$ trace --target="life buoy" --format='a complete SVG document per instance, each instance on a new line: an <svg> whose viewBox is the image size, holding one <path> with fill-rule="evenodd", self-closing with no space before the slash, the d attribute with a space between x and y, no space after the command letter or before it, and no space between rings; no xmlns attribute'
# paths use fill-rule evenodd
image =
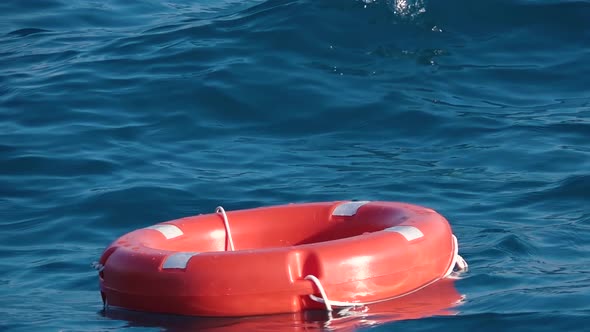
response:
<svg viewBox="0 0 590 332"><path fill-rule="evenodd" d="M373 303L407 295L448 276L456 266L463 270L467 266L459 255L457 242L446 219L431 209L409 204L394 202L341 201L276 206L226 212L220 207L216 213L183 218L136 230L119 238L107 248L97 264L102 298L109 305L142 311L204 316L239 316L293 312L311 309L328 309Z"/></svg>

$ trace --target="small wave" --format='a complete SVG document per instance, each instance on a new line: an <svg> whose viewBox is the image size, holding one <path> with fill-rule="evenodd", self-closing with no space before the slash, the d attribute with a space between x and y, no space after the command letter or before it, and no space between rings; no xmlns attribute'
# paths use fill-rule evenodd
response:
<svg viewBox="0 0 590 332"><path fill-rule="evenodd" d="M535 206L540 205L544 205L549 202L553 202L553 204L566 203L574 205L583 204L588 201L587 188L589 188L590 182L590 175L586 174L579 174L575 175L571 175L567 177L547 188L529 193L522 200L522 201Z"/></svg>
<svg viewBox="0 0 590 332"><path fill-rule="evenodd" d="M35 28L22 28L24 29L19 29L8 33L7 35L12 36L24 37L35 34L51 32L50 30L41 29Z"/></svg>

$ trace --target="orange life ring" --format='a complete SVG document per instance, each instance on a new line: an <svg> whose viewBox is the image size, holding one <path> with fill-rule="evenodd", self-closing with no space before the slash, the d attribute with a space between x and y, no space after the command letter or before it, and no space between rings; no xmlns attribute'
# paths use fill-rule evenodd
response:
<svg viewBox="0 0 590 332"><path fill-rule="evenodd" d="M221 207L217 213L184 218L133 231L116 240L104 252L98 264L101 294L106 304L134 310L204 316L240 316L290 312L373 303L407 295L448 276L457 263L461 269L466 267L458 254L457 242L446 219L431 209L405 203L387 202L346 201L286 205L225 212Z"/></svg>

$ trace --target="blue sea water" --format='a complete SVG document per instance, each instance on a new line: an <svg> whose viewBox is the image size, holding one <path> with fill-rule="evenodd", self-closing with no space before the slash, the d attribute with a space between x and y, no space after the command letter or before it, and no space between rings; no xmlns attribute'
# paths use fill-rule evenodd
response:
<svg viewBox="0 0 590 332"><path fill-rule="evenodd" d="M454 314L371 323L361 315L347 318L359 330L390 331L512 330L517 331L587 331L590 318L590 0L498 0L494 1L440 0L299 0L201 0L131 1L29 0L0 2L0 331L168 331L237 328L242 321L222 319L188 320L135 313L103 313L96 272L89 266L112 240L129 231L178 217L212 212L218 204L229 210L287 203L351 199L404 201L432 207L448 218L471 269L454 285L465 298ZM329 318L279 316L256 326L262 330L340 330Z"/></svg>

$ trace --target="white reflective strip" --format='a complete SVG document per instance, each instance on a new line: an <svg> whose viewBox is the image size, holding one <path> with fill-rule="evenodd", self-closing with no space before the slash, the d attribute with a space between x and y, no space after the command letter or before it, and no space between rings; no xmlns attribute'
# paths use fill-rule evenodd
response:
<svg viewBox="0 0 590 332"><path fill-rule="evenodd" d="M178 268L182 269L186 268L188 261L194 256L200 254L197 252L179 252L171 255L167 257L162 267L163 269L167 269Z"/></svg>
<svg viewBox="0 0 590 332"><path fill-rule="evenodd" d="M151 229L156 230L163 234L166 238L166 239L170 239L183 235L183 233L181 229L174 225L168 224L158 224L160 225L156 225L145 228L147 229Z"/></svg>
<svg viewBox="0 0 590 332"><path fill-rule="evenodd" d="M368 201L357 201L353 202L350 202L344 203L336 207L332 213L333 216L351 216L355 215L360 207L370 202Z"/></svg>
<svg viewBox="0 0 590 332"><path fill-rule="evenodd" d="M416 227L412 226L396 226L385 229L385 231L398 233L402 235L406 238L407 241L411 241L422 237L425 235Z"/></svg>

